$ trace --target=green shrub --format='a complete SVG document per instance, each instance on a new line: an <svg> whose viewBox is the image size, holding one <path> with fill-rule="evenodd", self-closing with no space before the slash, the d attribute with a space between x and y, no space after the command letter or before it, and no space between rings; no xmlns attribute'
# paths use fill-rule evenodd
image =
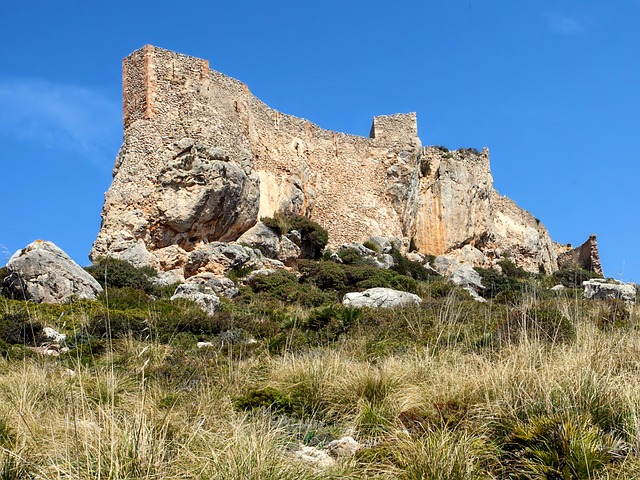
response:
<svg viewBox="0 0 640 480"><path fill-rule="evenodd" d="M276 413L287 415L301 416L302 412L300 406L289 396L272 387L267 387L259 389L255 389L244 395L234 398L232 402L234 407L238 410L244 410L244 411L262 408L271 410Z"/></svg>
<svg viewBox="0 0 640 480"><path fill-rule="evenodd" d="M516 423L510 435L506 438L505 447L507 453L507 476L511 479L513 474L520 478L567 479L580 479L595 478L596 473L615 460L617 455L616 448L620 443L613 436L605 434L602 430L592 423L590 418L576 415L539 415Z"/></svg>
<svg viewBox="0 0 640 480"><path fill-rule="evenodd" d="M316 287L308 285L301 285L295 275L289 272L282 270L269 275L256 275L247 285L256 293L263 293L267 296L288 303L297 303L304 306L318 306L333 300L333 297L322 292Z"/></svg>
<svg viewBox="0 0 640 480"><path fill-rule="evenodd" d="M373 242L369 240L368 240L363 243L363 245L364 247L374 251L375 252L379 254L381 252L378 244Z"/></svg>
<svg viewBox="0 0 640 480"><path fill-rule="evenodd" d="M375 267L359 266L346 269L348 285L354 286L357 290L363 290L376 287L383 287L396 289L413 293L417 293L417 282L413 278L401 274L393 270L380 269Z"/></svg>
<svg viewBox="0 0 640 480"><path fill-rule="evenodd" d="M502 268L502 274L508 277L513 278L517 278L522 279L527 278L531 275L522 268L517 266L510 258L506 257L496 263Z"/></svg>
<svg viewBox="0 0 640 480"><path fill-rule="evenodd" d="M322 255L322 252L328 242L328 232L322 226L306 217L302 216L295 216L291 218L291 229L300 231L301 237L301 258L319 259Z"/></svg>
<svg viewBox="0 0 640 480"><path fill-rule="evenodd" d="M273 217L262 217L260 220L262 223L279 235L285 235L292 229L290 217L280 212L275 212Z"/></svg>
<svg viewBox="0 0 640 480"><path fill-rule="evenodd" d="M318 261L300 260L298 263L298 269L302 275L301 282L314 285L322 290L331 289L341 291L345 289L348 282L347 272L343 266L331 261Z"/></svg>
<svg viewBox="0 0 640 480"><path fill-rule="evenodd" d="M122 287L114 287L104 291L98 296L98 300L111 309L125 310L132 309L141 309L150 305L153 301L144 291L128 286L124 286Z"/></svg>
<svg viewBox="0 0 640 480"><path fill-rule="evenodd" d="M506 300L510 301L521 296L523 289L523 284L514 278L500 273L497 271L492 269L474 268L480 274L482 283L485 288L483 296L487 298L495 298L502 294L502 300Z"/></svg>
<svg viewBox="0 0 640 480"><path fill-rule="evenodd" d="M5 267L1 267L0 270L0 295L5 296L6 296L4 292L3 283L4 279L9 275L9 270Z"/></svg>
<svg viewBox="0 0 640 480"><path fill-rule="evenodd" d="M582 288L582 282L594 278L599 278L599 275L595 274L595 273L576 266L566 266L552 274L553 279L558 283L568 288Z"/></svg>
<svg viewBox="0 0 640 480"><path fill-rule="evenodd" d="M430 172L430 165L429 160L426 156L422 156L420 159L420 170L421 176L426 177Z"/></svg>
<svg viewBox="0 0 640 480"><path fill-rule="evenodd" d="M146 312L138 309L123 310L111 310L93 316L88 323L86 327L88 333L93 336L99 338L124 338L128 336L132 336L140 339L150 337L150 331Z"/></svg>
<svg viewBox="0 0 640 480"><path fill-rule="evenodd" d="M149 294L153 294L155 290L154 285L149 281L149 277L157 275L155 271L149 267L137 268L125 261L109 257L99 257L92 266L85 268L103 287L118 287L116 288L126 287L141 290Z"/></svg>
<svg viewBox="0 0 640 480"><path fill-rule="evenodd" d="M408 276L416 280L425 281L438 276L437 274L427 269L419 263L408 259L397 250L394 247L391 252L395 264L391 269L402 275Z"/></svg>
<svg viewBox="0 0 640 480"><path fill-rule="evenodd" d="M362 265L367 263L360 255L358 251L354 248L342 248L337 252L338 256L343 263L349 265Z"/></svg>
<svg viewBox="0 0 640 480"><path fill-rule="evenodd" d="M597 325L599 329L604 330L625 329L631 327L631 313L629 308L625 302L618 298L604 301L597 318Z"/></svg>
<svg viewBox="0 0 640 480"><path fill-rule="evenodd" d="M4 313L0 318L0 340L9 345L34 345L41 335L43 327L39 322L31 320L27 312L23 311L13 313Z"/></svg>
<svg viewBox="0 0 640 480"><path fill-rule="evenodd" d="M262 217L261 220L265 225L273 230L280 235L284 235L293 230L299 231L301 238L301 258L308 259L317 259L322 256L322 252L328 241L328 232L321 226L307 217L299 215L288 215L278 212L271 217Z"/></svg>

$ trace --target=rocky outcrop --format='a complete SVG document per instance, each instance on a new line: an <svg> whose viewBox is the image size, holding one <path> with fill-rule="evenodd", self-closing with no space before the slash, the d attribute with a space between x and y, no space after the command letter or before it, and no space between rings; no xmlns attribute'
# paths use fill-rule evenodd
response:
<svg viewBox="0 0 640 480"><path fill-rule="evenodd" d="M636 285L632 283L625 283L617 281L611 282L601 279L593 279L583 282L584 291L582 296L586 299L606 300L611 299L620 299L629 304L635 304L636 296Z"/></svg>
<svg viewBox="0 0 640 480"><path fill-rule="evenodd" d="M382 237L398 238L397 248L406 252L412 243L421 253L452 256L474 266L491 267L506 254L519 266L531 272L554 272L558 267L555 247L541 222L495 191L489 165L489 152L470 149L449 151L441 147L421 147L415 113L375 116L369 138L327 131L305 120L274 111L252 95L246 85L210 69L207 61L148 46L123 60L124 142L115 162L113 182L106 195L100 230L90 256L107 255L165 270L185 269L185 277L207 270L209 266L192 267L194 254L202 265L215 265L200 258L213 242L243 241L260 249L265 256L291 264L297 255L296 242L263 238L263 227L247 232L263 217L279 212L306 215L328 230L330 247ZM389 245L383 240L382 254Z"/></svg>
<svg viewBox="0 0 640 480"><path fill-rule="evenodd" d="M196 303L203 311L209 315L213 315L217 310L220 304L220 300L211 288L205 285L195 284L184 284L179 286L178 286L174 294L171 298L172 301L180 299L185 299Z"/></svg>
<svg viewBox="0 0 640 480"><path fill-rule="evenodd" d="M525 270L536 273L542 268L549 273L557 270L557 259L554 245L545 227L528 212L520 208L511 200L498 194L494 188L490 169L488 148L480 152L468 149L451 152L441 147L426 147L422 161L425 173L421 183L422 190L420 212L416 220L416 232L414 240L419 250L430 254L452 256L476 266L489 267L506 255Z"/></svg>
<svg viewBox="0 0 640 480"><path fill-rule="evenodd" d="M238 243L247 245L253 248L259 249L266 257L282 261L286 265L291 265L300 255L301 250L295 243L285 236L279 235L260 221L240 236L237 240Z"/></svg>
<svg viewBox="0 0 640 480"><path fill-rule="evenodd" d="M103 290L99 283L88 273L77 264L62 250L51 242L37 240L23 249L18 251L11 257L6 266L8 273L2 284L3 289L11 296L32 301L36 303L66 303L74 298L85 299L94 299Z"/></svg>
<svg viewBox="0 0 640 480"><path fill-rule="evenodd" d="M387 288L378 287L368 289L362 292L351 292L344 295L342 302L344 306L355 308L361 308L365 307L374 308L393 308L420 304L422 301L420 297L414 294Z"/></svg>

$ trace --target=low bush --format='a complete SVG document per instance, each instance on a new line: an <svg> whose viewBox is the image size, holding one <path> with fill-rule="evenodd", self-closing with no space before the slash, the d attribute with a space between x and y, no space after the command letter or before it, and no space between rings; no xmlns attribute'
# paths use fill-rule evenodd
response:
<svg viewBox="0 0 640 480"><path fill-rule="evenodd" d="M507 301L513 301L521 296L523 289L523 284L511 276L508 276L492 269L476 268L474 269L480 274L482 283L485 288L482 295L486 298L494 298L501 296L498 300Z"/></svg>
<svg viewBox="0 0 640 480"><path fill-rule="evenodd" d="M252 390L244 395L234 398L232 402L234 407L238 410L244 411L262 408L267 409L280 414L297 416L301 416L303 412L300 406L288 395L272 387L266 387L264 388Z"/></svg>
<svg viewBox="0 0 640 480"><path fill-rule="evenodd" d="M125 287L141 290L149 294L155 294L155 288L148 278L157 275L155 271L149 267L137 268L125 261L109 257L99 257L92 266L86 267L86 271L90 273L103 287L114 287L118 288Z"/></svg>
<svg viewBox="0 0 640 480"><path fill-rule="evenodd" d="M129 336L139 339L149 338L151 334L148 321L148 313L139 309L117 310L110 309L109 312L104 312L93 316L86 325L86 329L89 334L100 339L105 338L125 338Z"/></svg>
<svg viewBox="0 0 640 480"><path fill-rule="evenodd" d="M280 235L284 235L293 230L297 230L300 234L301 240L301 258L310 259L317 259L321 257L323 250L328 242L328 232L320 225L307 217L299 215L288 215L278 212L271 217L262 217L260 221Z"/></svg>
<svg viewBox="0 0 640 480"><path fill-rule="evenodd" d="M556 283L561 284L568 288L582 288L582 282L594 278L599 278L600 276L592 272L576 266L567 266L553 273L552 276Z"/></svg>
<svg viewBox="0 0 640 480"><path fill-rule="evenodd" d="M334 301L335 297L329 294L324 293L316 287L311 285L302 285L294 274L282 270L269 275L259 275L254 277L248 284L248 285L254 293L261 294L265 297L278 300L289 303L294 303L309 307L317 306Z"/></svg>
<svg viewBox="0 0 640 480"><path fill-rule="evenodd" d="M391 253L395 263L391 269L402 275L408 276L416 280L423 281L429 280L439 276L430 270L426 269L424 266L417 262L409 260L396 249L394 248Z"/></svg>
<svg viewBox="0 0 640 480"><path fill-rule="evenodd" d="M509 258L506 257L496 263L502 268L502 274L510 278L523 279L530 277L530 274L522 268L518 266Z"/></svg>
<svg viewBox="0 0 640 480"><path fill-rule="evenodd" d="M602 302L601 308L599 310L597 320L598 329L605 330L625 329L631 327L631 314L629 306L625 302L620 299L609 299Z"/></svg>
<svg viewBox="0 0 640 480"><path fill-rule="evenodd" d="M614 436L608 435L591 422L590 417L575 415L539 415L517 422L505 440L505 476L517 475L518 478L575 479L592 478L608 464L616 460L619 455L615 448L620 445Z"/></svg>
<svg viewBox="0 0 640 480"><path fill-rule="evenodd" d="M4 313L0 318L0 340L8 345L34 345L40 337L42 332L43 327L39 322L31 320L26 310L13 313Z"/></svg>

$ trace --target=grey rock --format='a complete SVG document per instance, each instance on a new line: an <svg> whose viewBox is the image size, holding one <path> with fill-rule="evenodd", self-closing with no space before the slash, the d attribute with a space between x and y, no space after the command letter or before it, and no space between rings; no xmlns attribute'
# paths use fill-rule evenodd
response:
<svg viewBox="0 0 640 480"><path fill-rule="evenodd" d="M360 243L354 242L352 243L339 245L337 253L332 254L331 259L335 261L335 258L339 259L339 263L343 263L343 261L340 257L340 253L348 251L355 252L362 261L377 268L389 269L395 265L395 262L392 256L386 253L381 254L367 247Z"/></svg>
<svg viewBox="0 0 640 480"><path fill-rule="evenodd" d="M335 460L325 451L315 447L305 446L301 445L299 449L292 453L294 457L303 462L311 465L319 469L329 468L335 464Z"/></svg>
<svg viewBox="0 0 640 480"><path fill-rule="evenodd" d="M50 327L45 327L42 332L42 335L46 340L57 343L61 343L65 341L68 335L61 333Z"/></svg>
<svg viewBox="0 0 640 480"><path fill-rule="evenodd" d="M233 298L238 295L239 290L233 281L226 277L216 277L213 273L205 272L193 276L188 279L188 283L204 285L212 289L217 294L229 298Z"/></svg>
<svg viewBox="0 0 640 480"><path fill-rule="evenodd" d="M372 243L378 247L379 252L384 253L391 253L393 246L391 242L387 237L377 236L369 237L368 242Z"/></svg>
<svg viewBox="0 0 640 480"><path fill-rule="evenodd" d="M287 238L293 242L296 246L301 247L302 243L301 234L298 230L292 230L287 233Z"/></svg>
<svg viewBox="0 0 640 480"><path fill-rule="evenodd" d="M179 286L178 286L174 294L171 298L172 301L179 299L186 299L192 301L202 308L203 311L209 315L215 314L220 304L220 301L211 288L205 285L191 284L184 284Z"/></svg>
<svg viewBox="0 0 640 480"><path fill-rule="evenodd" d="M108 241L109 245L109 251L108 255L113 258L125 261L137 268L149 266L157 269L158 262L155 256L148 251L143 240L137 239L130 233L123 230L116 233L110 236ZM96 260L97 255L93 255L91 260Z"/></svg>
<svg viewBox="0 0 640 480"><path fill-rule="evenodd" d="M600 299L604 300L609 299L620 299L629 304L635 304L636 292L636 285L632 283L625 283L618 281L613 281L616 283L609 283L605 280L601 279L592 279L583 282L584 291L583 292L583 298L588 299Z"/></svg>
<svg viewBox="0 0 640 480"><path fill-rule="evenodd" d="M242 245L222 242L213 242L211 243L202 245L190 253L187 262L184 267L185 275L187 278L202 272L212 272L218 276L222 276L232 269L245 268L259 269L264 267L264 258L262 254L259 250L246 247Z"/></svg>
<svg viewBox="0 0 640 480"><path fill-rule="evenodd" d="M345 244L338 246L338 253L343 251L350 250L356 252L361 258L370 257L375 257L378 253L372 249L365 247L362 243L354 242L353 243Z"/></svg>
<svg viewBox="0 0 640 480"><path fill-rule="evenodd" d="M550 288L551 291L557 292L565 290L565 289L564 285L558 284L560 285L556 285Z"/></svg>
<svg viewBox="0 0 640 480"><path fill-rule="evenodd" d="M477 291L480 290L484 290L485 288L482 284L480 275L469 265L462 264L455 269L450 275L449 280L453 283L465 287L469 287Z"/></svg>
<svg viewBox="0 0 640 480"><path fill-rule="evenodd" d="M265 275L270 275L276 273L277 271L276 269L268 268L264 268L262 269L255 270L249 273L248 275L241 279L243 284L244 282L245 284L250 281L254 278L258 276Z"/></svg>
<svg viewBox="0 0 640 480"><path fill-rule="evenodd" d="M348 307L360 308L364 307L377 308L388 308L401 307L409 305L416 305L422 302L421 298L414 294L408 292L400 291L388 288L376 287L360 292L351 292L344 295L342 303Z"/></svg>
<svg viewBox="0 0 640 480"><path fill-rule="evenodd" d="M278 258L280 242L280 236L273 230L261 222L257 222L255 225L241 235L237 240L238 243L247 245L253 248L258 248L267 258Z"/></svg>
<svg viewBox="0 0 640 480"><path fill-rule="evenodd" d="M449 276L459 267L460 263L456 258L449 256L442 255L436 257L435 261L433 266L438 273L444 276Z"/></svg>
<svg viewBox="0 0 640 480"><path fill-rule="evenodd" d="M196 143L183 150L177 149L159 175L158 181L159 187L158 209L160 213L156 222L163 233L161 242L157 247L215 238L224 241L233 240L253 224L258 213L259 199L259 180L257 175L247 175L241 166L229 159L225 152L215 147L209 147Z"/></svg>
<svg viewBox="0 0 640 480"><path fill-rule="evenodd" d="M405 255L408 260L421 264L422 265L423 265L428 262L427 261L426 256L417 252L409 252Z"/></svg>
<svg viewBox="0 0 640 480"><path fill-rule="evenodd" d="M52 242L37 240L16 253L10 258L6 266L9 274L3 282L3 287L11 295L38 303L65 303L74 298L94 299L103 290L99 283L88 273L77 264L63 251Z"/></svg>
<svg viewBox="0 0 640 480"><path fill-rule="evenodd" d="M174 269L164 272L162 271L158 272L156 276L152 276L148 277L149 281L153 284L159 286L166 286L178 283L183 283L185 280L184 275L182 269Z"/></svg>
<svg viewBox="0 0 640 480"><path fill-rule="evenodd" d="M473 300L477 301L478 302L483 303L487 302L487 300L479 295L474 288L470 287L464 287L464 291L465 290L469 293Z"/></svg>
<svg viewBox="0 0 640 480"><path fill-rule="evenodd" d="M286 237L279 235L261 222L259 222L238 238L237 242L241 244L245 244L253 248L257 248L267 257L271 259L277 259L288 265L292 265L300 255L300 248L292 241Z"/></svg>
<svg viewBox="0 0 640 480"><path fill-rule="evenodd" d="M300 247L288 238L286 237L281 237L277 257L277 259L281 261L286 265L291 266L300 256L301 251Z"/></svg>

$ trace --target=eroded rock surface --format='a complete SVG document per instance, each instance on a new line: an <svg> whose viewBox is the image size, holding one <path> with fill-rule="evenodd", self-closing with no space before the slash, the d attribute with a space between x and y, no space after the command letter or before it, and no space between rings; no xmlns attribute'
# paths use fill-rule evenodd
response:
<svg viewBox="0 0 640 480"><path fill-rule="evenodd" d="M200 260L194 271L192 258L208 250L208 243L236 241L262 218L278 212L307 215L328 230L330 247L377 238L382 253L388 253L391 238L397 239L395 247L404 252L413 244L422 254L447 255L474 266L491 267L505 255L527 271L553 273L558 267L556 249L540 221L494 190L487 150L462 149L451 152L441 147L423 147L418 135L415 113L375 116L369 138L324 130L306 120L274 111L252 95L245 84L210 69L209 62L147 45L123 60L124 142L115 161L113 182L105 197L102 226L90 256L110 256L164 270L184 269L185 277L215 268L216 262ZM291 265L301 244L291 235L287 240L253 243L267 256Z"/></svg>
<svg viewBox="0 0 640 480"><path fill-rule="evenodd" d="M16 298L22 298L38 303L65 303L74 298L94 299L103 289L96 280L76 263L62 250L53 243L48 241L37 240L23 249L18 251L11 257L6 266L9 274L4 280L2 286L8 293Z"/></svg>
<svg viewBox="0 0 640 480"><path fill-rule="evenodd" d="M378 287L368 289L362 292L351 292L344 295L342 303L347 307L360 308L366 307L373 308L393 308L420 304L423 300L418 296L408 292L400 291L389 288Z"/></svg>
<svg viewBox="0 0 640 480"><path fill-rule="evenodd" d="M617 281L614 283L609 282L602 279L593 279L583 282L584 291L582 296L586 299L608 300L606 299L620 299L630 304L635 304L636 294L636 285L632 283L625 283Z"/></svg>

